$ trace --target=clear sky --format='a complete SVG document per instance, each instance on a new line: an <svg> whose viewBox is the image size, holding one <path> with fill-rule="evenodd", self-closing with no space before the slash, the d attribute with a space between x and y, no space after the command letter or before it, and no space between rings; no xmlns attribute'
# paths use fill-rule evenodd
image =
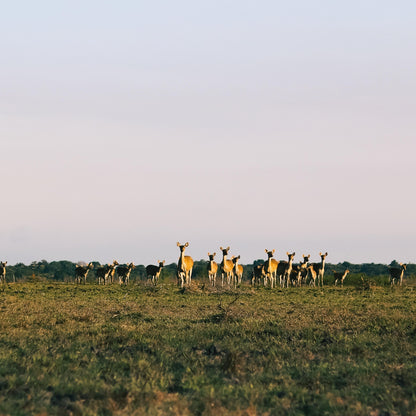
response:
<svg viewBox="0 0 416 416"><path fill-rule="evenodd" d="M191 243L186 252L195 259L207 258L207 252L219 251L219 246L231 246L230 254L241 255L242 264L265 257L264 248L276 249L276 258L286 258L286 251L308 254L317 262L320 251L328 251L327 262L416 262L416 162L416 3L412 1L371 0L333 1L230 1L90 1L21 0L0 6L0 164L1 188L0 259L11 263L41 260L101 261L132 261L141 264L178 261L177 241Z"/></svg>

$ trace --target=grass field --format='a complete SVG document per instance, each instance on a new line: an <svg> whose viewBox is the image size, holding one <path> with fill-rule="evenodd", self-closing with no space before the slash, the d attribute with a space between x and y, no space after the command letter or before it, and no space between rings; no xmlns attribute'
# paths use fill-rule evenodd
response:
<svg viewBox="0 0 416 416"><path fill-rule="evenodd" d="M416 288L410 284L400 288L362 284L356 287L292 288L281 290L243 288L231 291L214 290L200 284L181 291L173 284L165 283L155 288L144 284L122 287L40 282L4 285L0 293L0 415L257 415L416 415Z"/></svg>

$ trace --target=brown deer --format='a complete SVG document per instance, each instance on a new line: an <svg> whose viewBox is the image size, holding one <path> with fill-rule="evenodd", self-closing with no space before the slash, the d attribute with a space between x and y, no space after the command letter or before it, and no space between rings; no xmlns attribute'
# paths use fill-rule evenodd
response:
<svg viewBox="0 0 416 416"><path fill-rule="evenodd" d="M145 270L146 270L146 274L148 279L152 278L152 283L156 286L158 282L161 272L161 271L164 266L165 260L161 261L159 260L157 261L158 265L159 266L153 265L148 265Z"/></svg>
<svg viewBox="0 0 416 416"><path fill-rule="evenodd" d="M234 267L234 263L230 260L227 259L228 252L230 249L230 247L224 248L220 247L221 252L222 250L223 258L220 266L222 278L222 286L224 286L224 278L228 279L227 280L228 285L232 284L231 283L232 276Z"/></svg>
<svg viewBox="0 0 416 416"><path fill-rule="evenodd" d="M276 275L279 276L280 283L281 287L288 287L289 285L293 264L293 260L295 255L295 252L291 253L287 252L288 260L289 261L280 261L277 268Z"/></svg>
<svg viewBox="0 0 416 416"><path fill-rule="evenodd" d="M324 269L325 267L325 259L328 254L327 252L324 254L323 255L320 251L319 255L321 256L321 262L319 263L313 263L312 265L314 270L317 274L318 282L318 286L322 286L323 288Z"/></svg>
<svg viewBox="0 0 416 416"><path fill-rule="evenodd" d="M308 273L307 269L310 256L310 255L307 256L303 255L303 262L297 265L293 265L290 280L293 286L301 286L302 282L306 282L306 278Z"/></svg>
<svg viewBox="0 0 416 416"><path fill-rule="evenodd" d="M212 254L211 255L208 251L209 262L207 267L208 273L209 281L212 286L215 286L216 282L216 278L218 269L218 265L217 264L214 260L215 255L216 257L216 252L215 252Z"/></svg>
<svg viewBox="0 0 416 416"><path fill-rule="evenodd" d="M334 286L335 284L336 286L339 281L341 284L342 287L343 285L343 283L346 277L350 271L348 269L343 272L337 272L334 270L333 269L334 279Z"/></svg>
<svg viewBox="0 0 416 416"><path fill-rule="evenodd" d="M93 267L93 265L91 261L89 264L85 266L77 264L75 270L75 282L78 284L80 284L83 279L84 283L85 285L86 283L86 279L89 272Z"/></svg>
<svg viewBox="0 0 416 416"><path fill-rule="evenodd" d="M266 249L265 250L266 254L267 252L268 258L264 264L264 274L265 272L264 280L264 284L266 287L267 283L268 278L272 289L276 283L277 270L279 262L271 257L275 256L274 255L275 251L275 249L274 249L270 251Z"/></svg>
<svg viewBox="0 0 416 416"><path fill-rule="evenodd" d="M112 264L108 264L101 266L98 267L96 271L96 275L98 280L98 284L101 284L101 282L104 284L108 284L111 273L115 270L115 268L118 264L118 263L115 259Z"/></svg>
<svg viewBox="0 0 416 416"><path fill-rule="evenodd" d="M267 283L267 276L264 269L264 264L253 265L252 285L259 285L261 281L261 279L264 279L264 285L268 284Z"/></svg>
<svg viewBox="0 0 416 416"><path fill-rule="evenodd" d="M240 255L239 255L235 257L233 255L232 259L233 265L234 263L233 274L234 286L237 287L237 285L240 285L242 281L243 271L243 266L239 264L238 265L239 258L240 260Z"/></svg>
<svg viewBox="0 0 416 416"><path fill-rule="evenodd" d="M0 262L0 280L2 284L6 283L6 269L7 261L3 262L4 261Z"/></svg>
<svg viewBox="0 0 416 416"><path fill-rule="evenodd" d="M185 256L184 253L185 249L189 246L188 242L182 245L178 241L177 244L180 250L180 256L178 262L177 270L178 286L180 283L181 289L185 284L190 284L191 280L193 265L193 259L189 256Z"/></svg>
<svg viewBox="0 0 416 416"><path fill-rule="evenodd" d="M401 287L403 280L403 276L406 269L406 264L399 263L400 267L401 268L395 267L389 267L390 279L390 283L392 286L396 283L399 283Z"/></svg>
<svg viewBox="0 0 416 416"><path fill-rule="evenodd" d="M117 266L116 270L119 280L119 284L121 285L123 284L127 285L129 282L129 280L131 272L135 266L133 262L132 262L128 264L119 265Z"/></svg>

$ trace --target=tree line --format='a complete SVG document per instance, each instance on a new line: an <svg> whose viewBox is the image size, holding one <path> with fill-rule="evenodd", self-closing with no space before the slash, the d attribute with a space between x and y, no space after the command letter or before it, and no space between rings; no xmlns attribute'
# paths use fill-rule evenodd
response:
<svg viewBox="0 0 416 416"><path fill-rule="evenodd" d="M45 259L40 261L35 261L27 265L19 263L13 266L7 266L7 271L6 280L9 282L48 280L60 282L73 282L76 263L68 261L57 261L47 262ZM377 263L368 263L356 264L345 262L334 264L326 263L325 270L325 275L329 283L334 271L341 272L348 269L351 277L346 279L346 285L350 279L354 280L354 276L366 276L374 279L378 278L384 281L388 274L388 267L398 267L399 263L394 259L389 265ZM207 274L208 260L200 260L194 262L192 278L199 280L208 279ZM167 265L162 269L161 280L176 279L176 273L177 263L172 263ZM130 279L133 281L146 281L147 277L144 265L136 265L131 274ZM259 259L250 264L243 265L244 269L243 281L247 281L251 280L254 265L264 264L264 259ZM416 274L416 264L408 264L405 277L414 277ZM87 278L87 282L96 282L96 277L94 271L101 264L98 262L93 262L94 268Z"/></svg>

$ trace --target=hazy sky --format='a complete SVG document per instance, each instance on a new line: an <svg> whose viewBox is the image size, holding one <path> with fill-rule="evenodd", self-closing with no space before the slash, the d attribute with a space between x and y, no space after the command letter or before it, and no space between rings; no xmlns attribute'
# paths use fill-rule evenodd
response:
<svg viewBox="0 0 416 416"><path fill-rule="evenodd" d="M51 1L10 1L0 9L0 167L2 195L0 237L0 259L12 263L38 260L131 261L141 264L178 261L177 241L190 243L187 253L195 259L207 258L207 252L219 251L219 246L231 246L231 254L241 254L242 264L265 257L264 248L277 249L276 258L286 258L286 251L309 254L317 262L320 251L329 251L327 262L416 262L416 161L416 3L412 1L236 1Z"/></svg>

